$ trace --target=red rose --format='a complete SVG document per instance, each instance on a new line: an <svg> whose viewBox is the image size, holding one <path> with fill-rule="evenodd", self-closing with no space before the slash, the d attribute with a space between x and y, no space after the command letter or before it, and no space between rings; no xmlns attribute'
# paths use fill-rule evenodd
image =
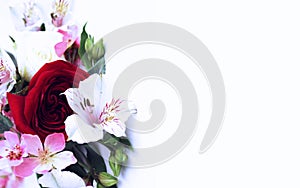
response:
<svg viewBox="0 0 300 188"><path fill-rule="evenodd" d="M65 95L59 95L71 87L78 87L79 81L86 79L90 74L67 62L59 60L57 61L45 64L32 78L29 84L27 96L21 96L8 93L7 96L11 111L17 128L21 133L34 134L38 135L43 140L50 134L55 132L58 133L65 133L65 127L64 122L67 117L73 113L66 100Z"/></svg>

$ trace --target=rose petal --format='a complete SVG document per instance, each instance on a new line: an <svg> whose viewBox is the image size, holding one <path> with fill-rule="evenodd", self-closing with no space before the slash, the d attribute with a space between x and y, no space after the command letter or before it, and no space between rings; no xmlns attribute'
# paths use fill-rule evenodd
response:
<svg viewBox="0 0 300 188"><path fill-rule="evenodd" d="M64 134L60 133L54 133L52 134L47 136L45 140L44 145L45 149L48 149L51 154L53 154L63 150L65 147L65 141Z"/></svg>
<svg viewBox="0 0 300 188"><path fill-rule="evenodd" d="M37 135L24 134L22 135L25 143L26 143L27 147L27 152L35 156L38 156L39 154L39 150L42 151L43 151L43 147L40 139Z"/></svg>
<svg viewBox="0 0 300 188"><path fill-rule="evenodd" d="M22 162L19 166L14 167L13 170L15 175L21 177L26 177L32 175L34 173L34 169L38 166L39 162L40 161L36 158L24 158L23 164Z"/></svg>
<svg viewBox="0 0 300 188"><path fill-rule="evenodd" d="M53 166L57 169L61 170L66 168L68 166L72 164L74 164L78 161L77 160L74 156L72 152L68 151L64 151L62 152L57 154L52 157L53 161Z"/></svg>
<svg viewBox="0 0 300 188"><path fill-rule="evenodd" d="M34 134L35 134L35 131L29 126L24 114L25 101L25 97L23 96L16 95L9 93L7 93L7 97L10 107L14 107L12 108L11 109L12 115L13 117L18 130L23 133Z"/></svg>
<svg viewBox="0 0 300 188"><path fill-rule="evenodd" d="M103 138L103 131L99 128L95 127L95 128L90 125L85 123L77 114L73 114L67 118L65 122L66 128L66 132L68 136L68 139L78 143L80 144L98 141L99 140Z"/></svg>

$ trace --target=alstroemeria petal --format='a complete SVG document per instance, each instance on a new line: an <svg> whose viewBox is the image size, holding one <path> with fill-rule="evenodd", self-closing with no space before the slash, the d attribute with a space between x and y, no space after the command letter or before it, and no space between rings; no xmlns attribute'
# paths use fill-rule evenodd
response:
<svg viewBox="0 0 300 188"><path fill-rule="evenodd" d="M93 74L84 80L79 83L79 88L78 88L80 93L84 98L89 99L90 103L94 105L100 103L101 89L101 80L100 75L96 74Z"/></svg>
<svg viewBox="0 0 300 188"><path fill-rule="evenodd" d="M63 55L67 48L67 42L63 42L65 41L61 42L58 43L54 46L56 55L59 57L61 57Z"/></svg>
<svg viewBox="0 0 300 188"><path fill-rule="evenodd" d="M40 138L37 135L23 134L23 139L27 146L27 152L35 156L38 156L39 155L38 151L41 150L42 152L43 148Z"/></svg>
<svg viewBox="0 0 300 188"><path fill-rule="evenodd" d="M96 117L93 116L93 113L91 113L94 109L92 106L87 108L87 100L80 92L78 88L69 88L62 94L65 94L69 105L73 111L77 113L87 124L91 124L95 121Z"/></svg>
<svg viewBox="0 0 300 188"><path fill-rule="evenodd" d="M126 136L125 132L126 128L125 124L118 119L114 120L116 121L112 121L106 124L107 125L102 125L103 129L107 132L116 136L117 137Z"/></svg>
<svg viewBox="0 0 300 188"><path fill-rule="evenodd" d="M52 157L53 162L53 166L57 169L61 170L66 168L67 167L72 164L74 164L78 161L77 160L74 156L72 152L68 151L64 151L62 152L57 154Z"/></svg>
<svg viewBox="0 0 300 188"><path fill-rule="evenodd" d="M31 175L35 172L33 170L38 166L39 162L37 158L24 158L23 164L22 162L19 166L14 167L13 170L15 175L21 177L26 177Z"/></svg>
<svg viewBox="0 0 300 188"><path fill-rule="evenodd" d="M63 150L65 147L65 139L63 134L61 133L54 133L52 134L47 136L45 140L44 145L45 149L48 149L51 154L53 154Z"/></svg>
<svg viewBox="0 0 300 188"><path fill-rule="evenodd" d="M19 138L17 134L9 131L5 131L7 132L4 132L4 136L6 140L12 148L13 147L14 147L18 144L20 144L20 142Z"/></svg>
<svg viewBox="0 0 300 188"><path fill-rule="evenodd" d="M88 124L83 121L77 114L74 114L66 118L65 124L66 128L67 129L65 129L68 136L68 139L78 143L80 144L98 141L99 140L103 138L103 132L100 128L96 127L95 128Z"/></svg>
<svg viewBox="0 0 300 188"><path fill-rule="evenodd" d="M66 187L71 188L85 187L85 183L84 182L79 176L74 173L67 171L52 170L50 173L44 174L40 179L39 177L38 181L43 187L56 188L62 188Z"/></svg>

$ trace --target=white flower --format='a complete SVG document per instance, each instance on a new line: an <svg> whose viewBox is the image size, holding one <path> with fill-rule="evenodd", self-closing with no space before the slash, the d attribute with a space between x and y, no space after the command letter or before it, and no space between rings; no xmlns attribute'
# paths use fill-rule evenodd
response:
<svg viewBox="0 0 300 188"><path fill-rule="evenodd" d="M14 64L9 55L2 49L0 49L0 104L5 104L6 100L6 92L12 91L11 90L16 82L16 69Z"/></svg>
<svg viewBox="0 0 300 188"><path fill-rule="evenodd" d="M46 174L39 178L38 181L43 187L54 188L81 188L86 187L86 186L83 180L79 176L74 173L67 171L62 171L54 169L50 172Z"/></svg>
<svg viewBox="0 0 300 188"><path fill-rule="evenodd" d="M17 44L16 54L19 72L25 78L28 82L36 72L46 63L61 59L56 55L54 46L61 41L61 34L56 32L48 32L23 32L18 34L15 39Z"/></svg>
<svg viewBox="0 0 300 188"><path fill-rule="evenodd" d="M93 74L85 80L79 83L79 88L70 88L62 94L65 94L68 102L73 111L77 113L72 115L67 118L65 122L66 128L66 132L70 140L74 141L78 143L87 143L97 141L103 138L103 130L118 137L126 136L125 132L126 128L125 124L120 119L121 112L126 112L121 110L121 105L125 104L124 102L118 99L113 99L108 91L105 86L105 79L97 74Z"/></svg>
<svg viewBox="0 0 300 188"><path fill-rule="evenodd" d="M14 24L17 31L23 31L25 30L30 31L34 31L39 30L40 27L42 23L41 19L42 17L42 12L39 6L37 5L36 0L13 0L11 4L9 8L10 8L10 13L11 13Z"/></svg>

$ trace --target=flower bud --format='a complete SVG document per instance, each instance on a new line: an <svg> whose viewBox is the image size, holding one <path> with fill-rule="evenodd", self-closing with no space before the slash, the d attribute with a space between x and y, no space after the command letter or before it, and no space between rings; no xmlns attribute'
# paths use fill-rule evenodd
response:
<svg viewBox="0 0 300 188"><path fill-rule="evenodd" d="M121 165L118 163L113 155L111 155L109 159L109 164L114 174L114 176L119 176L121 171Z"/></svg>
<svg viewBox="0 0 300 188"><path fill-rule="evenodd" d="M117 149L115 152L115 158L118 163L123 163L127 161L128 157L122 150L123 149Z"/></svg>
<svg viewBox="0 0 300 188"><path fill-rule="evenodd" d="M91 38L87 38L85 42L85 49L88 53L91 52L92 49L94 44L93 45L93 40Z"/></svg>
<svg viewBox="0 0 300 188"><path fill-rule="evenodd" d="M103 56L105 52L104 49L103 43L103 39L99 40L93 47L91 53L93 59L97 61L98 60Z"/></svg>
<svg viewBox="0 0 300 188"><path fill-rule="evenodd" d="M101 172L99 176L99 179L102 185L106 186L104 187L109 187L114 185L118 183L118 179L115 177L105 172Z"/></svg>

